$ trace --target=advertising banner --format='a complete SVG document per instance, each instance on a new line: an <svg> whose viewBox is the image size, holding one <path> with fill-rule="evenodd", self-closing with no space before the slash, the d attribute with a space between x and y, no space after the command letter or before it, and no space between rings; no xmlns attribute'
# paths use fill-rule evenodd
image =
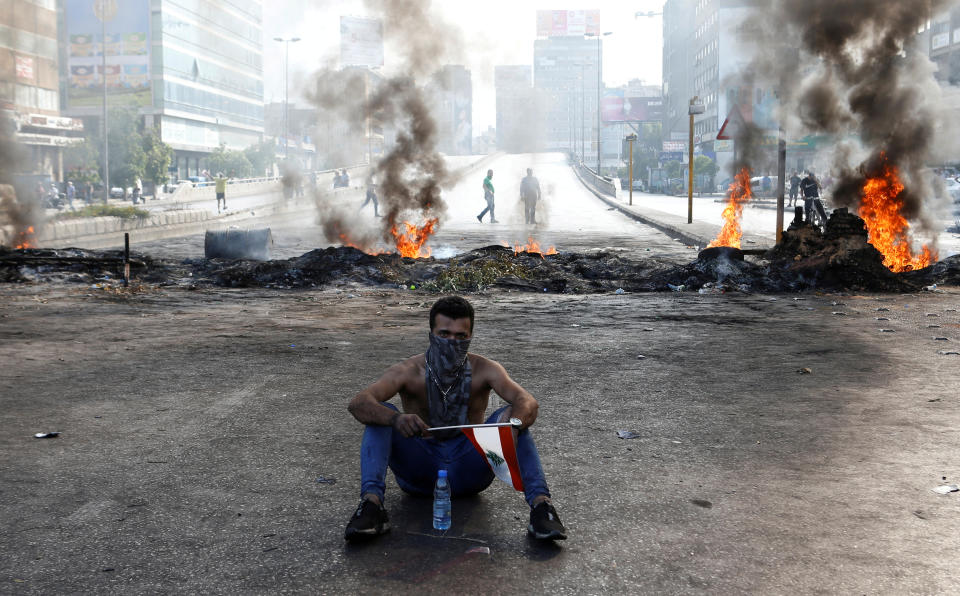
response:
<svg viewBox="0 0 960 596"><path fill-rule="evenodd" d="M659 152L658 162L665 163L672 161L682 162L684 158L684 154L681 150L676 152Z"/></svg>
<svg viewBox="0 0 960 596"><path fill-rule="evenodd" d="M150 0L65 0L65 19L67 30L68 89L67 102L69 108L95 107L101 104L104 73L111 104L120 105L146 106L152 103L150 76ZM106 35L104 40L102 16L105 20ZM106 73L103 67L103 56L106 55Z"/></svg>
<svg viewBox="0 0 960 596"><path fill-rule="evenodd" d="M379 67L384 65L383 34L382 21L375 19L341 16L340 21L340 60L341 66L356 66Z"/></svg>
<svg viewBox="0 0 960 596"><path fill-rule="evenodd" d="M603 97L601 104L601 110L603 121L607 123L622 122L644 122L661 121L663 114L663 99L659 97L648 98L634 97Z"/></svg>
<svg viewBox="0 0 960 596"><path fill-rule="evenodd" d="M580 36L586 33L598 35L600 31L600 10L537 10L537 37Z"/></svg>
<svg viewBox="0 0 960 596"><path fill-rule="evenodd" d="M30 81L34 81L35 76L34 58L28 57L17 55L15 58L15 70L17 79L21 79Z"/></svg>

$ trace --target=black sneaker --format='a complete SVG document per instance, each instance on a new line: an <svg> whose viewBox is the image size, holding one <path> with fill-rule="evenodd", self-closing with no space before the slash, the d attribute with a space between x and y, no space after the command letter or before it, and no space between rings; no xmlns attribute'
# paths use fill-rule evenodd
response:
<svg viewBox="0 0 960 596"><path fill-rule="evenodd" d="M531 510L530 519L528 530L529 535L538 539L565 540L567 537L565 528L559 519L553 506L548 502L544 501Z"/></svg>
<svg viewBox="0 0 960 596"><path fill-rule="evenodd" d="M370 500L365 499L361 501L346 528L344 538L349 541L367 539L387 532L391 529L386 509Z"/></svg>
<svg viewBox="0 0 960 596"><path fill-rule="evenodd" d="M481 224L482 222L482 216L477 215L477 219Z"/></svg>

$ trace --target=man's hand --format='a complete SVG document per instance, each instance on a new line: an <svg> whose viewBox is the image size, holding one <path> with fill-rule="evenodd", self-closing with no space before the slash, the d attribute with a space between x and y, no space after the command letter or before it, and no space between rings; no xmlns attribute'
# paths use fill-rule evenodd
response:
<svg viewBox="0 0 960 596"><path fill-rule="evenodd" d="M392 425L395 430L401 433L406 439L414 436L421 436L429 427L417 414L401 414L393 419Z"/></svg>

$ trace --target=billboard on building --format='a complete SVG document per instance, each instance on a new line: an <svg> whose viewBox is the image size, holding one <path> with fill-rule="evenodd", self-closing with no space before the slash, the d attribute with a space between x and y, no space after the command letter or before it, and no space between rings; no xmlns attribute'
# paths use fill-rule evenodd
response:
<svg viewBox="0 0 960 596"><path fill-rule="evenodd" d="M65 0L65 10L68 46L67 51L68 85L67 102L68 108L95 107L102 102L102 87L105 75L110 104L143 106L152 104L150 80L150 0ZM101 16L105 18L105 40L103 35L104 25ZM104 52L106 57L106 73L103 64Z"/></svg>
<svg viewBox="0 0 960 596"><path fill-rule="evenodd" d="M355 66L378 67L383 66L384 62L383 37L383 28L382 23L379 19L375 19L341 16L340 21L340 60L341 66Z"/></svg>
<svg viewBox="0 0 960 596"><path fill-rule="evenodd" d="M614 97L602 97L601 104L601 110L602 118L605 123L628 122L644 122L661 121L663 116L663 99L659 97Z"/></svg>
<svg viewBox="0 0 960 596"><path fill-rule="evenodd" d="M581 36L587 33L600 35L600 10L537 10L537 37Z"/></svg>

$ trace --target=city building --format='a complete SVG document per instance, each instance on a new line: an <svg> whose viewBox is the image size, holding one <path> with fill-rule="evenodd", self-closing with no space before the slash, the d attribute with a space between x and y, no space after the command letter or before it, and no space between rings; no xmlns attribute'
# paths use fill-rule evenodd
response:
<svg viewBox="0 0 960 596"><path fill-rule="evenodd" d="M58 24L56 0L24 0L16 2L0 2L0 111L11 120L16 132L16 139L25 148L24 173L49 175L59 181L63 181L63 147L80 140L83 132L82 121L62 116L59 92L59 79Z"/></svg>
<svg viewBox="0 0 960 596"><path fill-rule="evenodd" d="M472 127L472 82L470 70L460 65L445 65L434 76L427 93L438 130L438 151L448 155L472 155L473 132Z"/></svg>
<svg viewBox="0 0 960 596"><path fill-rule="evenodd" d="M664 9L664 99L666 106L663 128L665 142L671 144L663 149L687 151L689 128L688 106L694 97L704 108L704 112L694 117L694 151L716 160L722 168L733 160L733 142L715 140L726 119L736 110L746 119L763 128L776 130L775 113L776 89L746 85L739 75L753 57L740 40L737 31L759 3L755 0L667 0Z"/></svg>
<svg viewBox="0 0 960 596"><path fill-rule="evenodd" d="M942 84L954 86L960 84L960 8L953 8L935 17L920 32L916 41L916 50L927 55L937 66L936 77Z"/></svg>
<svg viewBox="0 0 960 596"><path fill-rule="evenodd" d="M602 61L602 41L597 38L586 38L582 35L561 35L534 40L534 86L543 102L543 149L568 151L574 153L588 164L595 163L598 122L598 106L600 78L600 65Z"/></svg>
<svg viewBox="0 0 960 596"><path fill-rule="evenodd" d="M496 146L499 150L516 153L536 151L540 132L537 125L532 74L532 68L528 65L501 65L495 67L496 129L495 127Z"/></svg>
<svg viewBox="0 0 960 596"><path fill-rule="evenodd" d="M173 147L175 154L174 169L179 177L193 176L205 169L205 156L221 145L237 150L262 142L264 130L262 1L258 0L134 0L100 3L83 0L63 0L63 22L60 37L66 59L62 61L63 94L68 115L82 117L90 127L102 127L102 91L105 79L109 106L134 108L143 117L145 125L159 127L161 139ZM106 7L106 21L101 20L100 7Z"/></svg>

